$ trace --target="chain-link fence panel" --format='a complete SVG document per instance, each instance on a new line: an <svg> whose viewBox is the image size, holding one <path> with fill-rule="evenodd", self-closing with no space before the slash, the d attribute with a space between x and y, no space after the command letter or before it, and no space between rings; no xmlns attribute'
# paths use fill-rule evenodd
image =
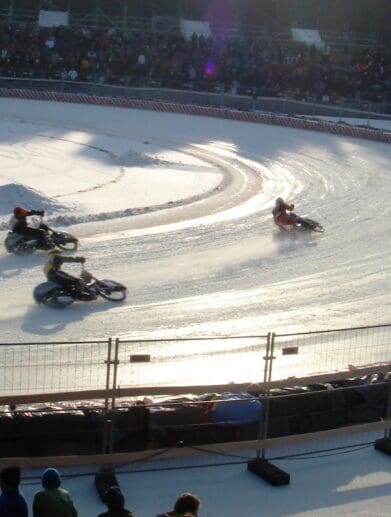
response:
<svg viewBox="0 0 391 517"><path fill-rule="evenodd" d="M108 361L108 353L109 341L78 342L26 343L0 344L0 392L1 396L8 395L72 391L81 390L104 389L106 385Z"/></svg>
<svg viewBox="0 0 391 517"><path fill-rule="evenodd" d="M194 339L151 341L131 341L121 340L118 349L118 362L116 386L122 388L132 386L180 386L251 382L258 382L263 379L264 371L264 362L263 358L267 337L263 336L257 337L251 337Z"/></svg>
<svg viewBox="0 0 391 517"><path fill-rule="evenodd" d="M272 367L272 381L294 377L299 378L314 375L319 375L332 372L349 371L353 377L355 370L368 366L390 362L391 357L391 325L368 327L329 331L278 335L274 336L274 357Z"/></svg>

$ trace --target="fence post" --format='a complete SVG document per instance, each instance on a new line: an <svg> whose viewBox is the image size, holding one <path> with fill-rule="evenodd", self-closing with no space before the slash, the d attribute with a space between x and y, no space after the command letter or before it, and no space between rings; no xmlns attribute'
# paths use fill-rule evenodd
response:
<svg viewBox="0 0 391 517"><path fill-rule="evenodd" d="M105 389L106 391L104 403L104 417L102 435L102 454L107 454L108 450L110 431L111 421L108 417L109 405L109 398L111 366L112 339L110 336L107 343L107 357L105 362L107 366L106 371L106 380Z"/></svg>
<svg viewBox="0 0 391 517"><path fill-rule="evenodd" d="M115 341L114 359L113 362L114 365L113 380L112 386L113 394L112 396L111 407L113 411L115 408L116 400L116 396L115 392L117 388L117 382L118 366L119 362L118 358L119 346L119 338L116 338Z"/></svg>
<svg viewBox="0 0 391 517"><path fill-rule="evenodd" d="M375 449L379 450L379 451L391 456L391 429L389 425L389 421L391 414L391 379L390 375L391 373L389 370L388 375L388 394L387 407L386 414L387 426L384 430L384 434L383 438L375 440Z"/></svg>
<svg viewBox="0 0 391 517"><path fill-rule="evenodd" d="M260 457L259 448L257 452L257 458L248 462L247 465L247 469L271 484L271 485L276 486L286 485L290 483L290 474L269 462L265 457L265 447L262 447L262 457ZM265 357L265 371L264 376L267 383L270 383L272 375L272 366L274 357L273 355L274 351L275 333L268 333L267 350ZM270 403L270 385L268 384L266 390L266 394L263 412L261 420L263 424L261 428L262 433L261 438L262 441L267 438Z"/></svg>
<svg viewBox="0 0 391 517"><path fill-rule="evenodd" d="M271 377L271 367L273 356L274 342L274 338L275 334L268 332L267 337L266 350L265 354L263 358L265 362L264 367L264 375L263 382L266 383L270 381ZM267 387L265 395L263 398L263 409L261 419L259 437L260 440L264 440L267 435L269 411L269 390ZM261 456L263 460L265 457L265 448L262 447L262 457L260 449L257 450L257 458L258 460Z"/></svg>
<svg viewBox="0 0 391 517"><path fill-rule="evenodd" d="M106 384L105 388L106 388L105 405L105 409L106 413L108 411L109 403L109 397L108 393L110 388L110 384L111 356L112 344L112 340L111 336L108 340L107 354L107 358L106 363L107 363L106 378Z"/></svg>
<svg viewBox="0 0 391 517"><path fill-rule="evenodd" d="M262 440L265 440L267 438L268 430L268 424L270 409L270 388L268 387L266 391L266 400L264 409L263 414L264 414L263 421L264 422L263 427L263 433ZM274 351L275 333L273 332L270 337L269 355L267 359L268 364L267 373L267 377L265 382L269 383L272 378L272 373L273 359L275 359L274 355ZM262 447L262 459L264 459L266 450Z"/></svg>
<svg viewBox="0 0 391 517"><path fill-rule="evenodd" d="M116 401L116 397L115 390L116 392L117 375L119 360L118 361L119 341L118 337L115 339L114 352L114 357L112 360L112 338L109 338L108 345L107 370L106 377L106 387L105 410L105 419L104 423L102 452L109 454L113 452L114 432L114 427L115 415L114 413ZM109 409L109 399L108 395L110 388L110 378L111 364L113 364L112 394L111 403L111 418L106 417Z"/></svg>
<svg viewBox="0 0 391 517"><path fill-rule="evenodd" d="M391 377L389 377L388 380L388 401L387 406L386 419L389 421L391 417ZM384 438L388 439L389 441L391 438L391 428L389 427L385 429L384 434ZM391 372L389 372L389 375L391 375Z"/></svg>

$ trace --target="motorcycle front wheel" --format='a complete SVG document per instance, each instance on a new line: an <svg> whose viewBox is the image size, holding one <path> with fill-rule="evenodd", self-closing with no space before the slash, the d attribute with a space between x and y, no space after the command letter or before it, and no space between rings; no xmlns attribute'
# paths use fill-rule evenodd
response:
<svg viewBox="0 0 391 517"><path fill-rule="evenodd" d="M100 296L101 296L105 299L116 302L122 302L126 297L126 287L118 283L111 281L104 281L99 281L97 286L97 290Z"/></svg>
<svg viewBox="0 0 391 517"><path fill-rule="evenodd" d="M78 239L66 232L56 232L52 234L52 239L56 246L57 246L61 249L67 251L76 251L78 247Z"/></svg>

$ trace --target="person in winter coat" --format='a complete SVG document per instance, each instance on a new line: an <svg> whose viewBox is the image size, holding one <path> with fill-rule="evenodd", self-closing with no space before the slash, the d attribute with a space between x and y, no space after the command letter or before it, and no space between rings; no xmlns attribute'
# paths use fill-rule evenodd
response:
<svg viewBox="0 0 391 517"><path fill-rule="evenodd" d="M201 505L201 501L199 497L189 492L185 492L180 495L175 503L174 510L159 515L156 517L198 517L198 511Z"/></svg>
<svg viewBox="0 0 391 517"><path fill-rule="evenodd" d="M48 468L43 473L41 482L42 482L43 489L35 494L33 501L33 517L77 517L78 513L75 507L70 494L65 489L61 488L61 478L59 472L53 468Z"/></svg>
<svg viewBox="0 0 391 517"><path fill-rule="evenodd" d="M118 486L112 486L106 491L104 495L105 503L108 507L108 511L99 515L98 517L135 517L133 513L128 510L124 507L125 501L123 494Z"/></svg>
<svg viewBox="0 0 391 517"><path fill-rule="evenodd" d="M12 232L20 234L27 239L37 239L40 245L44 246L46 242L46 232L47 226L41 223L40 228L33 228L28 225L27 218L29 216L35 215L42 216L44 215L44 211L36 210L28 210L22 207L18 206L13 209L13 215L11 218L9 225Z"/></svg>
<svg viewBox="0 0 391 517"><path fill-rule="evenodd" d="M20 467L15 466L11 466L3 469L0 473L0 487L2 492L0 496L0 517L28 517L28 508L23 495L19 490L19 486L21 475Z"/></svg>

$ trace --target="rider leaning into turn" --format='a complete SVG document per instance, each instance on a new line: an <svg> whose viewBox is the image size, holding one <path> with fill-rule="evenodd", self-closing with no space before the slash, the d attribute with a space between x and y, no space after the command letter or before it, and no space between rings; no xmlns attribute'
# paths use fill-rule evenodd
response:
<svg viewBox="0 0 391 517"><path fill-rule="evenodd" d="M33 228L28 226L27 217L35 215L40 216L44 216L44 211L38 210L28 210L22 207L18 206L13 209L13 215L10 221L10 228L12 232L17 233L21 235L27 239L37 239L40 244L44 245L46 241L46 232L47 226L41 223L39 229Z"/></svg>
<svg viewBox="0 0 391 517"><path fill-rule="evenodd" d="M275 205L272 212L275 224L279 226L294 226L301 220L297 215L292 213L287 213L294 211L294 204L289 204L280 197L275 200Z"/></svg>
<svg viewBox="0 0 391 517"><path fill-rule="evenodd" d="M44 272L49 281L59 284L69 289L77 294L85 294L85 285L82 280L62 270L63 263L79 263L84 264L86 259L83 257L65 257L61 255L61 251L57 249L54 249L48 252L48 259L44 266Z"/></svg>

